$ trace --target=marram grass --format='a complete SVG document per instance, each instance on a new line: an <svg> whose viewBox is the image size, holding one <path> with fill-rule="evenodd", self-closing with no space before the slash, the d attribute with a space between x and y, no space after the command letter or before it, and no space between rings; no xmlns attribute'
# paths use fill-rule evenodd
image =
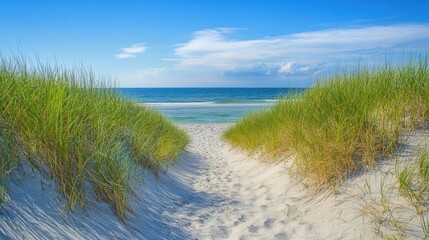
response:
<svg viewBox="0 0 429 240"><path fill-rule="evenodd" d="M403 66L391 67L387 66L372 70L362 69L334 76L308 90L303 94L284 99L267 111L253 113L243 119L225 133L224 137L234 145L249 151L260 151L286 158L290 154L295 156L295 165L297 172L318 187L328 186L335 187L347 177L361 167L373 166L378 158L391 154L398 145L400 131L407 131L422 127L427 124L429 116L429 72L427 58L421 58Z"/></svg>
<svg viewBox="0 0 429 240"><path fill-rule="evenodd" d="M6 192L4 186L8 174L24 159L57 181L61 193L67 198L68 206L71 210L86 203L89 190L95 192L98 197L112 204L119 218L125 219L127 210L130 210L127 203L131 190L131 182L135 175L133 170L137 164L155 171L177 158L180 153L188 142L188 138L184 132L165 119L161 114L125 99L116 94L107 81L103 82L96 81L93 75L84 69L70 71L40 65L31 71L24 62L3 59L0 68L0 204Z"/></svg>

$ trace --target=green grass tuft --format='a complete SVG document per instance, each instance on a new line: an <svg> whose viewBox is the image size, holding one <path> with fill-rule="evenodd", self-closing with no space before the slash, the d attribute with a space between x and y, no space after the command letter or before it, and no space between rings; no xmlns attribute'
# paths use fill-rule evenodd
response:
<svg viewBox="0 0 429 240"><path fill-rule="evenodd" d="M225 133L224 137L234 145L249 151L260 151L279 156L284 156L291 154L296 156L295 164L297 171L317 186L330 186L335 187L356 170L364 166L373 166L378 158L391 154L398 144L400 131L411 130L425 126L428 120L429 112L429 72L427 58L423 57L416 61L412 61L408 64L396 67L385 67L372 70L363 69L334 76L299 95L284 99L267 111L254 113L244 118Z"/></svg>
<svg viewBox="0 0 429 240"><path fill-rule="evenodd" d="M57 183L62 194L66 197L70 211L85 204L88 191L95 191L100 198L112 204L119 218L125 219L126 215L135 165L139 164L156 172L176 159L188 141L186 134L164 118L161 114L119 96L107 81L96 81L94 76L84 69L69 71L43 65L31 70L24 61L3 59L0 66L0 157L0 204L5 193L4 184L7 176L22 159L28 160L33 166L48 173Z"/></svg>

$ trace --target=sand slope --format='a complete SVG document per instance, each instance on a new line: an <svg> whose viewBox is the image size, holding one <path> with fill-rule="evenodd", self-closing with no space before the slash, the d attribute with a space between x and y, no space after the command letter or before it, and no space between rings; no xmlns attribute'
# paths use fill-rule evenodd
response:
<svg viewBox="0 0 429 240"><path fill-rule="evenodd" d="M185 153L166 173L157 178L150 172L143 173L144 183L136 182L135 196L131 202L134 211L126 224L118 221L108 205L94 199L90 205L73 213L64 210L64 201L55 191L56 186L51 181L41 177L39 173L26 170L18 171L9 186L11 201L5 204L0 216L0 239L7 239L185 239L371 239L376 238L370 227L359 214L359 209L363 185L370 175L376 185L385 168L392 167L392 163L382 165L379 169L356 177L344 184L339 194L310 197L307 191L290 176L284 163L265 163L230 148L230 146L221 140L221 134L231 124L186 124L181 126L191 135L192 140Z"/></svg>

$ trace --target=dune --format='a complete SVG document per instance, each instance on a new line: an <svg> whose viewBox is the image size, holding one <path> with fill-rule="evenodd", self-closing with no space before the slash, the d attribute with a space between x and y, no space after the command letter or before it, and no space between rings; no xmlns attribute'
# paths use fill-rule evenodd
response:
<svg viewBox="0 0 429 240"><path fill-rule="evenodd" d="M316 194L303 186L290 171L293 159L287 162L273 162L263 161L252 155L245 154L235 149L222 140L222 133L232 124L183 124L179 126L191 136L191 141L178 161L158 177L148 171L140 170L143 181L135 181L134 194L131 204L133 211L125 222L121 222L111 210L111 206L91 196L90 204L73 212L66 211L65 202L56 189L56 184L29 166L23 166L13 174L8 185L9 196L1 211L0 218L0 239L7 239L360 239L372 239L377 238L370 220L362 215L361 209L369 198L373 199L380 195L375 189L370 195L364 191L366 185L371 184L377 189L380 184L380 179L390 179L396 161L384 160L375 169L363 171L344 182L335 194L330 191L323 191ZM428 131L420 131L408 136L400 152L403 159L423 141L428 142Z"/></svg>

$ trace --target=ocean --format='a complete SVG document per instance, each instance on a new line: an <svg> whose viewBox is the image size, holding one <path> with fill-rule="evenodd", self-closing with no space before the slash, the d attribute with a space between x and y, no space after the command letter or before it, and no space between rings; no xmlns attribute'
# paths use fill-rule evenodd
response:
<svg viewBox="0 0 429 240"><path fill-rule="evenodd" d="M234 122L253 111L258 111L266 109L273 105L278 99L287 95L293 92L302 91L305 89L277 88L119 88L119 93L128 98L136 101L153 109L158 110L173 121L179 123L221 123Z"/></svg>

